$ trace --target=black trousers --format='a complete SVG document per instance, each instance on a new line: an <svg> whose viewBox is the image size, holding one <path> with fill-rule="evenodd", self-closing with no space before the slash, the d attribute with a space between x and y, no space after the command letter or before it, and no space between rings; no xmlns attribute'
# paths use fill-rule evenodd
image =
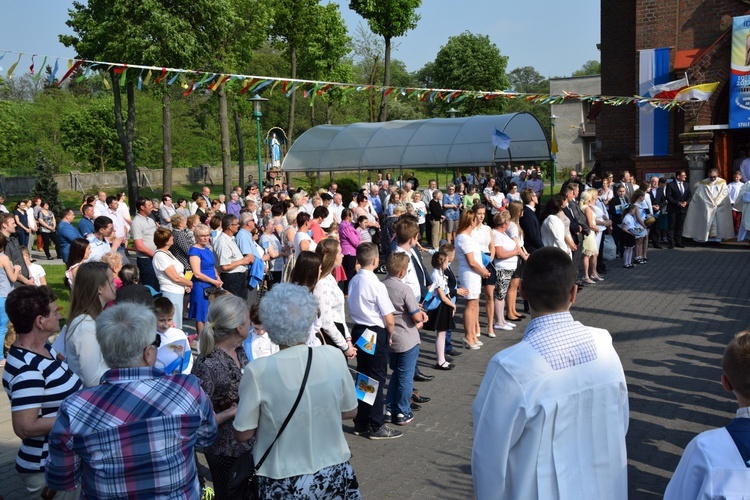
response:
<svg viewBox="0 0 750 500"><path fill-rule="evenodd" d="M58 258L61 258L60 249L60 245L58 237L56 232L48 232L50 233L43 232L39 232L42 238L44 250L45 254L48 259L51 257L50 252L50 240L55 244L55 248Z"/></svg>
<svg viewBox="0 0 750 500"><path fill-rule="evenodd" d="M683 229L686 213L672 208L668 213L669 226L668 229L668 239L670 245L682 244L682 237Z"/></svg>
<svg viewBox="0 0 750 500"><path fill-rule="evenodd" d="M357 371L378 381L379 385L376 393L374 402L372 406L358 399L358 413L354 420L356 426L364 428L368 426L373 430L379 430L384 424L384 403L383 392L385 387L388 362L388 352L387 333L385 328L373 326L355 325L351 331L353 345L357 342L367 328L376 333L376 343L374 355L368 354L361 349L357 349Z"/></svg>
<svg viewBox="0 0 750 500"><path fill-rule="evenodd" d="M223 284L222 287L234 295L245 300L247 295L247 272L239 272L237 273L221 273L220 278Z"/></svg>

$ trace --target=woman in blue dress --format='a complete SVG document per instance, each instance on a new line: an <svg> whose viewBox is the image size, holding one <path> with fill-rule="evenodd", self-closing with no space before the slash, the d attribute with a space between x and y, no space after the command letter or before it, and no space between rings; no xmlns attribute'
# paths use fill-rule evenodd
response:
<svg viewBox="0 0 750 500"><path fill-rule="evenodd" d="M196 244L189 249L188 257L193 274L192 280L194 284L190 296L190 306L188 318L196 320L196 333L201 334L207 317L209 301L204 294L205 289L211 287L222 287L222 282L217 276L213 251L209 245L210 233L210 227L200 223L194 230Z"/></svg>

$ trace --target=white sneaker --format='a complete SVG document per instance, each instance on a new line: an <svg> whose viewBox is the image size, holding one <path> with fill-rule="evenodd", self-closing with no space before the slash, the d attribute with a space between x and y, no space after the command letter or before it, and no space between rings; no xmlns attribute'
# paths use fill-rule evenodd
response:
<svg viewBox="0 0 750 500"><path fill-rule="evenodd" d="M514 328L518 325L517 324L510 322L506 321L506 323L504 324L511 326L509 327Z"/></svg>
<svg viewBox="0 0 750 500"><path fill-rule="evenodd" d="M511 325L507 323L503 325L494 324L493 327L496 330L500 330L509 331L513 330L513 326L511 326Z"/></svg>

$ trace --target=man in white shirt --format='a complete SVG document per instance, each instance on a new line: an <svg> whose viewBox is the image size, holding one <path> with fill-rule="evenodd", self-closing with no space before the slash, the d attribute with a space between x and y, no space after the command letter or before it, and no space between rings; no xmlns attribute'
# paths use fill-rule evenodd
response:
<svg viewBox="0 0 750 500"><path fill-rule="evenodd" d="M342 196L339 192L333 195L333 201L329 209L329 213L335 215L335 219L339 224L341 221L341 215L344 208Z"/></svg>
<svg viewBox="0 0 750 500"><path fill-rule="evenodd" d="M477 499L494 498L561 498L626 500L628 496L625 434L628 427L628 395L624 372L607 330L587 327L573 320L569 310L576 297L576 271L569 257L561 249L544 247L531 254L526 263L521 291L532 307L532 318L520 342L496 354L490 362L473 405L474 442L472 456L472 472Z"/></svg>
<svg viewBox="0 0 750 500"><path fill-rule="evenodd" d="M4 198L1 194L0 197L0 212L5 213L9 213L8 209L5 207L4 202Z"/></svg>
<svg viewBox="0 0 750 500"><path fill-rule="evenodd" d="M112 237L114 231L112 222L110 218L105 216L99 216L94 221L94 233L88 235L87 239L89 242L90 252L89 261L96 262L100 261L103 256L113 251L108 239ZM115 238L118 245L123 240Z"/></svg>
<svg viewBox="0 0 750 500"><path fill-rule="evenodd" d="M247 265L254 261L254 255L244 255L236 243L235 236L239 229L239 221L235 215L227 215L223 217L221 226L222 232L214 239L213 244L216 263L220 270L220 278L225 289L244 300L247 294Z"/></svg>
<svg viewBox="0 0 750 500"><path fill-rule="evenodd" d="M107 209L107 205L106 201L107 197L106 192L101 191L98 193L98 197L94 205L94 217L98 217L106 214Z"/></svg>
<svg viewBox="0 0 750 500"><path fill-rule="evenodd" d="M110 242L114 250L119 252L124 256L125 254L124 243L126 235L126 223L121 213L118 209L119 205L117 198L114 196L108 196L106 202L108 207L106 211L103 215L111 220L113 224L113 237L118 240L119 244L115 245L115 240L110 238Z"/></svg>

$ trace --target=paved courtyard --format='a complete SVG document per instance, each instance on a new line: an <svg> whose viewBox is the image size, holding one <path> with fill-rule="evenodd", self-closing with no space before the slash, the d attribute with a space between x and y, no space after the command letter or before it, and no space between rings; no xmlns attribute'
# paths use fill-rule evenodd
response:
<svg viewBox="0 0 750 500"><path fill-rule="evenodd" d="M698 432L727 423L733 416L737 405L720 386L720 361L724 346L735 333L750 326L750 281L746 278L750 252L746 245L734 244L719 248L694 246L678 250L649 250L649 264L623 270L620 260L610 262L605 282L585 287L572 309L573 316L584 324L609 329L622 360L630 392L630 427L627 434L630 498L660 498L686 444ZM451 372L434 371L434 336L424 334L420 362L422 372L437 375L433 381L416 384L421 393L432 398L404 429L404 437L391 441L373 441L347 434L354 466L364 498L449 498L464 499L473 497L470 463L472 440L471 406L489 359L500 350L518 341L529 319L521 321L515 332L492 339L482 336L485 345L478 351L462 350L463 355L454 359L458 366ZM0 395L0 495L9 499L25 498L12 464L20 441L13 435L7 397ZM460 342L461 330L454 332L455 346ZM351 422L345 423L345 431L352 430Z"/></svg>

